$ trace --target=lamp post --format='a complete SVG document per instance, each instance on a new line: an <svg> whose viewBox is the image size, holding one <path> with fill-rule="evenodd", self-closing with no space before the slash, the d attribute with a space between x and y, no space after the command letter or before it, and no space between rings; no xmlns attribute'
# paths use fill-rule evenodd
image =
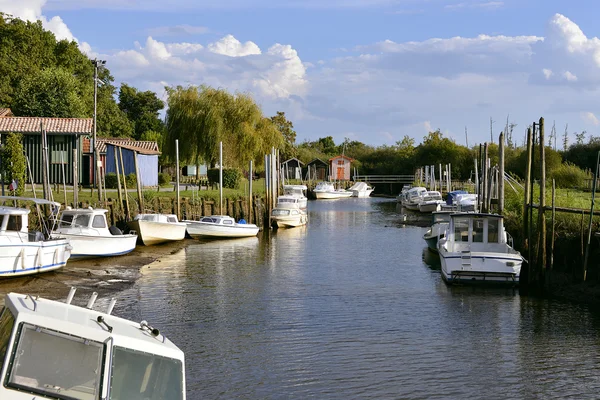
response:
<svg viewBox="0 0 600 400"><path fill-rule="evenodd" d="M93 124L93 157L95 165L95 169L93 185L94 188L98 187L98 193L99 201L102 201L102 195L99 184L99 175L100 171L99 158L97 146L96 142L97 122L97 98L98 76L98 67L105 65L106 61L102 60L95 59L91 61L94 66L94 101Z"/></svg>

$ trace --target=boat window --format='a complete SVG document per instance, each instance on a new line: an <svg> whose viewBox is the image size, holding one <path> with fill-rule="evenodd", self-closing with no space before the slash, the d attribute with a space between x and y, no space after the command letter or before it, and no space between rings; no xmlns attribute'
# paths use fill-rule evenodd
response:
<svg viewBox="0 0 600 400"><path fill-rule="evenodd" d="M22 227L22 222L21 215L9 215L8 217L8 221L6 230L9 231L21 231Z"/></svg>
<svg viewBox="0 0 600 400"><path fill-rule="evenodd" d="M4 363L5 356L8 348L12 331L14 324L15 319L13 315L8 308L4 307L0 313L0 371L2 370Z"/></svg>
<svg viewBox="0 0 600 400"><path fill-rule="evenodd" d="M483 242L484 224L485 220L482 218L474 218L473 221L473 242L479 242L477 243Z"/></svg>
<svg viewBox="0 0 600 400"><path fill-rule="evenodd" d="M290 214L290 210L282 209L273 209L272 211L272 215L275 216L279 216L288 215Z"/></svg>
<svg viewBox="0 0 600 400"><path fill-rule="evenodd" d="M73 225L74 226L88 227L89 225L90 219L90 215L86 214L77 214L79 215L75 215Z"/></svg>
<svg viewBox="0 0 600 400"><path fill-rule="evenodd" d="M155 220L155 216L151 214L146 214L142 216L142 220L145 221L151 221L151 222Z"/></svg>
<svg viewBox="0 0 600 400"><path fill-rule="evenodd" d="M223 224L225 224L229 225L233 224L233 221L229 220L223 220Z"/></svg>
<svg viewBox="0 0 600 400"><path fill-rule="evenodd" d="M488 221L488 243L498 243L499 239L499 220L494 218L495 219L491 218Z"/></svg>
<svg viewBox="0 0 600 400"><path fill-rule="evenodd" d="M61 217L60 223L60 227L67 227L71 226L73 219L74 216L71 214L63 214Z"/></svg>
<svg viewBox="0 0 600 400"><path fill-rule="evenodd" d="M110 400L142 399L155 400L167 399L174 400L183 399L183 368L180 360L155 355L115 346L113 356L111 374L111 385Z"/></svg>
<svg viewBox="0 0 600 400"><path fill-rule="evenodd" d="M104 347L101 343L27 324L21 324L19 341L11 363L12 368L8 378L8 386L59 399L74 399L91 400L98 399L100 395L100 386L102 378L102 370ZM42 362L44 360L51 362Z"/></svg>
<svg viewBox="0 0 600 400"><path fill-rule="evenodd" d="M172 216L168 216L167 219L168 222L171 223L176 223L178 222L176 217Z"/></svg>
<svg viewBox="0 0 600 400"><path fill-rule="evenodd" d="M104 215L95 215L92 222L92 227L95 228L106 228L106 223Z"/></svg>
<svg viewBox="0 0 600 400"><path fill-rule="evenodd" d="M207 217L205 217L201 219L201 222L216 223L217 223L217 220L213 218Z"/></svg>
<svg viewBox="0 0 600 400"><path fill-rule="evenodd" d="M460 241L468 242L469 222L469 218L454 218L454 227L455 239L454 237L455 242L462 242Z"/></svg>

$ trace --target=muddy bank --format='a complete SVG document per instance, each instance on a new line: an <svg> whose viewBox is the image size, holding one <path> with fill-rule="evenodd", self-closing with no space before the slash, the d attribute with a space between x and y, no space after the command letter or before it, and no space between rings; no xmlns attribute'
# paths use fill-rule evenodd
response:
<svg viewBox="0 0 600 400"><path fill-rule="evenodd" d="M9 278L0 280L0 305L4 305L4 294L11 292L15 292L34 295L50 299L65 299L71 287L77 287L77 299L87 299L92 292L97 292L100 298L110 297L132 286L139 277L141 268L161 259L163 257L174 253L187 246L192 240L186 239L182 241L154 246L137 246L134 251L124 256L107 258L72 261L68 261L66 266L57 271L16 278Z"/></svg>

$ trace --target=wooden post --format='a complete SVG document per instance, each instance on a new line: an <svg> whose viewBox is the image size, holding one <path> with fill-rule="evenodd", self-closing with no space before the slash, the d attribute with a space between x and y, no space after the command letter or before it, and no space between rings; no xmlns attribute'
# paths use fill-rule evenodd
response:
<svg viewBox="0 0 600 400"><path fill-rule="evenodd" d="M544 126L544 119L540 117L539 124L539 137L540 159L540 196L538 214L538 226L540 247L538 251L538 255L541 269L540 268L541 275L541 279L545 273L547 264L546 263L547 256L546 251L546 230L545 207L545 181L546 177L545 158L545 149Z"/></svg>
<svg viewBox="0 0 600 400"><path fill-rule="evenodd" d="M94 143L95 150L94 161L96 165L95 171L96 175L96 179L98 192L98 199L101 203L102 202L103 198L103 193L101 176L101 163L98 150L96 146L96 143ZM96 156L98 157L96 160Z"/></svg>
<svg viewBox="0 0 600 400"><path fill-rule="evenodd" d="M44 128L42 122L40 125L41 133L42 155L42 164L43 195L44 199L48 200L49 196L48 189L49 189L47 172L46 165L47 167L46 150L46 136Z"/></svg>
<svg viewBox="0 0 600 400"><path fill-rule="evenodd" d="M505 149L504 138L504 133L500 133L499 142L499 167L498 190L498 214L502 215L504 210L504 153Z"/></svg>
<svg viewBox="0 0 600 400"><path fill-rule="evenodd" d="M179 154L178 139L175 140L176 156L176 196L177 200L176 207L176 214L179 221L181 218L180 191L180 180L179 159Z"/></svg>
<svg viewBox="0 0 600 400"><path fill-rule="evenodd" d="M532 159L532 133L531 128L527 128L527 160L525 176L523 211L523 247L526 248L529 244L528 239L529 223L528 214L529 210L528 207L530 195L530 187Z"/></svg>
<svg viewBox="0 0 600 400"><path fill-rule="evenodd" d="M223 153L222 140L219 144L219 199L220 215L223 215L223 164L223 160L222 153Z"/></svg>
<svg viewBox="0 0 600 400"><path fill-rule="evenodd" d="M482 166L483 188L482 193L483 191L483 201L482 212L486 213L490 210L487 209L488 200L487 202L488 196L488 161L487 163L488 157L488 146L487 141L484 145L483 161Z"/></svg>
<svg viewBox="0 0 600 400"><path fill-rule="evenodd" d="M118 197L119 208L123 208L123 203L122 190L120 173L119 162L117 152L117 147L113 145L115 164L115 169L117 177L117 181Z"/></svg>
<svg viewBox="0 0 600 400"><path fill-rule="evenodd" d="M74 148L73 153L73 204L75 208L78 208L78 193L79 187L78 182L79 184L78 173L78 150Z"/></svg>
<svg viewBox="0 0 600 400"><path fill-rule="evenodd" d="M61 168L63 184L64 201L65 207L68 205L67 200L66 183L65 166L63 157L63 153L61 151Z"/></svg>
<svg viewBox="0 0 600 400"><path fill-rule="evenodd" d="M587 275L587 270L589 255L589 250L591 241L593 214L595 203L595 195L597 184L599 164L600 164L600 150L598 153L597 162L594 175L594 179L592 187L592 196L590 213L590 217L588 227L588 231L587 242L585 251L583 280L586 281Z"/></svg>
<svg viewBox="0 0 600 400"><path fill-rule="evenodd" d="M144 207L142 191L141 174L140 176L139 166L137 158L138 154L136 151L133 151L134 164L135 168L137 187L138 198L139 204L139 212L141 215L144 211Z"/></svg>
<svg viewBox="0 0 600 400"><path fill-rule="evenodd" d="M253 187L253 162L254 161L250 160L249 169L249 196L248 221L249 223L253 223L252 216L252 207L253 199L252 195L253 191L252 185Z"/></svg>
<svg viewBox="0 0 600 400"><path fill-rule="evenodd" d="M531 146L531 172L528 205L528 213L526 217L528 220L528 260L530 268L529 273L530 281L536 280L535 279L534 273L536 269L536 264L533 258L533 240L532 236L533 234L532 230L533 226L533 212L534 184L535 181L534 176L534 156L536 140L536 125L535 121L532 125Z"/></svg>
<svg viewBox="0 0 600 400"><path fill-rule="evenodd" d="M553 178L552 183L552 225L551 236L552 236L551 240L550 263L550 270L554 269L553 268L554 255L555 233L555 221L556 209L555 202L556 198L555 187L555 181Z"/></svg>
<svg viewBox="0 0 600 400"><path fill-rule="evenodd" d="M127 187L126 180L126 175L124 167L124 163L122 153L122 148L119 147L119 151L121 170L123 173L123 183L124 193L126 208L126 212L127 220L131 220L130 207L128 197Z"/></svg>

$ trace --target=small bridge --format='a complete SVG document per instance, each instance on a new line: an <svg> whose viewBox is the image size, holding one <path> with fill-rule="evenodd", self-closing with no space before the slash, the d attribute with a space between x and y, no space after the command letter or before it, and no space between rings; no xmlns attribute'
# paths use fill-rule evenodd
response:
<svg viewBox="0 0 600 400"><path fill-rule="evenodd" d="M415 175L353 175L353 181L358 182L364 182L369 183L374 185L377 184L412 184L415 180Z"/></svg>

